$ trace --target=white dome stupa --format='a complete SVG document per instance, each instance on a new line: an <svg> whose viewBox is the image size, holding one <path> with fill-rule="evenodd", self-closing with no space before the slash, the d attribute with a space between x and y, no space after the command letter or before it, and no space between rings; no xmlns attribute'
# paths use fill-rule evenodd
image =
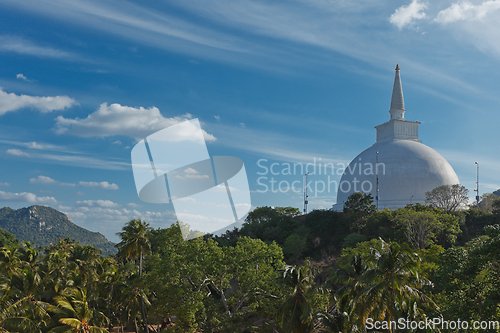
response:
<svg viewBox="0 0 500 333"><path fill-rule="evenodd" d="M399 70L397 65L392 95L390 112L391 117L389 121L376 127L377 133L376 143L355 157L344 171L339 184L337 194L337 204L333 205L332 210L342 211L344 203L353 192L362 192L371 194L379 210L386 208L393 209L402 208L411 203L425 203L425 192L430 191L437 186L459 184L459 179L450 164L435 150L421 143L418 137L418 130L419 122L408 121L404 119L405 108Z"/></svg>

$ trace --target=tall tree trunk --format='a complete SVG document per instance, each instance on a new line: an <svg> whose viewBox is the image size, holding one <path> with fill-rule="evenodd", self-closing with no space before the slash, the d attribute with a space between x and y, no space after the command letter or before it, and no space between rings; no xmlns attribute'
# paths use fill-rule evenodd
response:
<svg viewBox="0 0 500 333"><path fill-rule="evenodd" d="M144 303L142 293L141 294L141 302L143 318L145 324L146 332L147 333L149 333L149 329L147 319L146 317ZM140 274L140 277L142 277L142 258L143 254L141 249L139 261Z"/></svg>
<svg viewBox="0 0 500 333"><path fill-rule="evenodd" d="M139 261L140 270L139 274L141 278L142 276L142 259L143 253L142 255L142 251L141 249Z"/></svg>
<svg viewBox="0 0 500 333"><path fill-rule="evenodd" d="M111 284L111 287L110 292L108 296L108 316L109 322L108 327L110 331L111 332L113 328L113 322L111 316L112 297L114 286L114 284Z"/></svg>

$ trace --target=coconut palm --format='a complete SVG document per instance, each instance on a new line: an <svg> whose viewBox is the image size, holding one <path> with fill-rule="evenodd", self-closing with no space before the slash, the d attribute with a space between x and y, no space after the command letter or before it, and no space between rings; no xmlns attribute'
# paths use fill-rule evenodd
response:
<svg viewBox="0 0 500 333"><path fill-rule="evenodd" d="M101 312L95 309L90 308L87 299L87 291L83 288L68 288L63 291L61 295L54 297L54 301L58 306L50 305L48 309L54 313L59 323L64 325L53 328L49 333L60 333L64 332L81 333L102 333L109 332L104 328L108 323L108 318Z"/></svg>
<svg viewBox="0 0 500 333"><path fill-rule="evenodd" d="M142 275L142 260L144 255L149 253L151 249L151 245L147 234L152 229L149 224L144 222L139 219L129 221L122 229L122 232L117 233L121 238L121 242L116 245L119 251L118 256L134 260L139 260L139 274Z"/></svg>
<svg viewBox="0 0 500 333"><path fill-rule="evenodd" d="M298 268L294 266L286 266L283 274L283 278L287 284L293 288L293 294L287 297L278 310L278 319L284 332L296 333L311 332L314 327L314 315L312 304L312 292L319 288L315 287L314 274L309 265L309 261L306 261L302 267Z"/></svg>
<svg viewBox="0 0 500 333"><path fill-rule="evenodd" d="M120 287L123 292L118 296L118 302L121 306L121 313L122 311L121 319L125 318L128 326L130 318L132 318L134 323L135 331L138 332L137 315L141 308L143 308L144 304L150 305L149 301L143 290L137 286L138 281L132 276L125 279Z"/></svg>
<svg viewBox="0 0 500 333"><path fill-rule="evenodd" d="M130 221L122 228L122 232L116 233L121 237L122 241L115 246L119 249L118 256L139 261L139 276L142 277L142 264L143 256L151 251L151 245L147 235L150 230L152 230L148 223L144 222L139 219L135 219ZM147 333L149 330L144 305L144 298L140 292L141 303L143 318Z"/></svg>
<svg viewBox="0 0 500 333"><path fill-rule="evenodd" d="M27 268L10 273L10 279L8 283L2 285L2 310L0 314L0 327L8 331L23 332L42 332L42 329L48 326L50 322L50 316L46 310L49 304L44 301L44 288L38 273Z"/></svg>
<svg viewBox="0 0 500 333"><path fill-rule="evenodd" d="M78 274L78 281L74 281L82 285L86 285L87 283L95 281L97 278L96 268L95 265L101 251L90 245L84 245L76 244L72 248L68 259L70 264L70 269L75 270Z"/></svg>
<svg viewBox="0 0 500 333"><path fill-rule="evenodd" d="M99 278L95 289L98 291L100 301L105 304L104 308L107 308L107 316L109 320L109 328L111 331L112 325L112 319L116 317L115 313L119 306L119 297L126 286L126 282L125 282L127 266L118 266L115 260L111 258L100 258L97 265L98 269Z"/></svg>
<svg viewBox="0 0 500 333"><path fill-rule="evenodd" d="M359 330L356 318L356 314L352 311L354 307L354 301L358 295L360 295L366 286L362 278L368 268L361 255L361 253L352 258L349 266L345 269L338 269L332 278L327 281L330 283L340 282L344 285L336 291L334 295L334 300L335 304L329 313L324 314L320 314L320 321L332 330L337 332L345 329L354 332ZM362 306L358 303L358 309Z"/></svg>
<svg viewBox="0 0 500 333"><path fill-rule="evenodd" d="M21 261L20 257L22 257L21 248L17 246L5 246L0 249L0 280L8 280L11 274L17 272L21 269Z"/></svg>
<svg viewBox="0 0 500 333"><path fill-rule="evenodd" d="M400 317L402 313L409 313L408 305L415 305L415 301L429 305L437 309L437 305L420 291L421 287L432 284L427 280L419 277L418 270L420 260L417 254L412 251L408 248L395 243L387 243L381 239L382 245L382 251L372 249L374 263L373 268L367 269L359 279L366 286L354 299L353 313L355 312L360 325L365 322L368 317L378 320L395 320Z"/></svg>
<svg viewBox="0 0 500 333"><path fill-rule="evenodd" d="M43 258L40 268L43 273L44 284L45 284L47 289L52 290L57 293L58 293L68 287L74 286L74 282L73 280L75 273L72 273L68 266L68 261L69 253L67 253L62 250L53 250L55 251L48 252Z"/></svg>

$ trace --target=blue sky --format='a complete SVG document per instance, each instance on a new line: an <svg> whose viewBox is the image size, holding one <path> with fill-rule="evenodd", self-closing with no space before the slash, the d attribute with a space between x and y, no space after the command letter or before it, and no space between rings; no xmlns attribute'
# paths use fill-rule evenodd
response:
<svg viewBox="0 0 500 333"><path fill-rule="evenodd" d="M375 142L375 126L387 121L395 64L400 63L407 119L421 121L419 139L443 155L455 170L462 184L474 195L476 169L474 161L480 164L480 194L500 189L498 130L500 122L500 43L500 0L480 1L439 1L297 0L288 2L208 0L137 2L126 1L52 0L0 0L0 205L18 208L36 204L48 205L66 213L79 225L104 234L113 242L125 221L141 217L155 227L164 227L176 220L170 204L148 204L138 199L130 163L130 151L137 141L161 128L198 117L205 134L210 155L235 156L244 160L252 193L252 205L294 206L302 209L302 192L293 190L261 193L265 187L257 181L265 169L275 162L279 170L289 163L332 163L339 168ZM309 208L329 208L336 200L336 186L311 196ZM276 181L302 181L302 174L274 176ZM335 171L329 180L338 181L341 175ZM271 175L267 179L259 181L271 186ZM317 174L309 180L327 179Z"/></svg>

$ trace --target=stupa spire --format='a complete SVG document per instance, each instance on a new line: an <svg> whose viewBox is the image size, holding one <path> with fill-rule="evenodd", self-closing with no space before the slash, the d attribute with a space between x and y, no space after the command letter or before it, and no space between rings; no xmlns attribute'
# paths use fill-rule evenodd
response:
<svg viewBox="0 0 500 333"><path fill-rule="evenodd" d="M399 119L404 120L404 112L405 114L404 101L402 87L400 76L400 69L398 63L395 69L395 76L392 94L390 111L389 112L391 115L391 119Z"/></svg>

